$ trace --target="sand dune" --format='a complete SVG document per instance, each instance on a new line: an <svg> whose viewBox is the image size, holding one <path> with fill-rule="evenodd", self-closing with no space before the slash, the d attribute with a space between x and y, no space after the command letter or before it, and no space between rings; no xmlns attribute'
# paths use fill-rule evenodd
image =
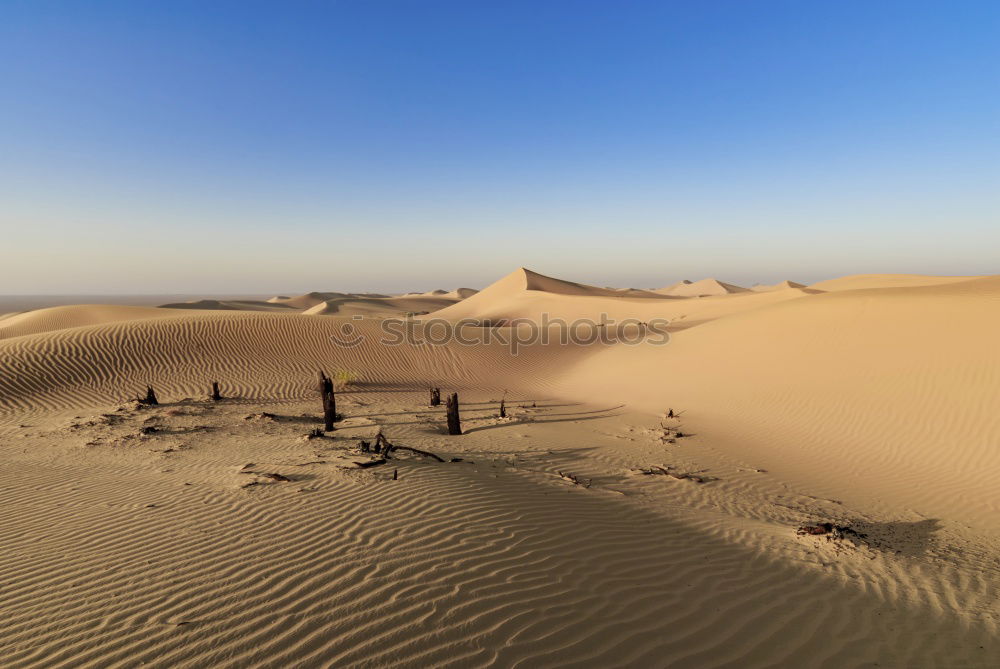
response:
<svg viewBox="0 0 1000 669"><path fill-rule="evenodd" d="M524 268L519 268L476 294L454 305L433 313L434 317L449 319L493 320L500 321L519 319L539 320L542 313L547 311L561 318L596 318L608 309L620 314L623 309L630 311L636 309L636 305L663 300L662 296L649 295L637 298L614 289L600 288L561 280L545 276ZM638 307L638 311L642 313L643 307Z"/></svg>
<svg viewBox="0 0 1000 669"><path fill-rule="evenodd" d="M528 349L520 356L510 356L504 342L472 346L459 343L388 346L379 342L389 339L399 340L400 328L385 333L378 322L336 318L310 318L295 314L273 314L246 312L198 312L167 318L121 321L99 326L78 327L0 341L0 366L19 369L19 374L0 377L0 411L27 411L56 406L68 409L80 403L98 404L126 400L153 382L171 397L204 396L211 381L221 380L242 397L283 399L311 392L319 369L357 370L365 381L377 384L416 384L419 388L448 380L452 385L502 387L512 382L525 366L558 367L573 355L555 342L551 350L560 350L560 358L545 355L545 347ZM362 337L361 345L339 347L331 338L339 335L349 341ZM589 353L589 346L578 350Z"/></svg>
<svg viewBox="0 0 1000 669"><path fill-rule="evenodd" d="M843 277L819 282L811 285L810 288L826 291L836 291L872 288L892 288L915 287L961 282L976 278L967 276L946 277L940 276L900 274L862 274Z"/></svg>
<svg viewBox="0 0 1000 669"><path fill-rule="evenodd" d="M462 300L472 296L479 292L478 290L467 288L458 288L454 290L446 293L442 296L458 300Z"/></svg>
<svg viewBox="0 0 1000 669"><path fill-rule="evenodd" d="M291 305L266 301L232 300L203 299L197 301L162 304L159 308L179 309L224 310L255 311L266 311L273 312L278 311L299 310Z"/></svg>
<svg viewBox="0 0 1000 669"><path fill-rule="evenodd" d="M311 292L305 294L292 297L276 296L269 299L268 302L274 304L292 307L302 310L308 309L323 303L329 300L350 298L355 296L351 294L336 292Z"/></svg>
<svg viewBox="0 0 1000 669"><path fill-rule="evenodd" d="M152 307L112 305L72 305L46 308L15 314L11 314L0 320L0 339L41 333L51 331L120 321L141 320L176 316L176 312Z"/></svg>
<svg viewBox="0 0 1000 669"><path fill-rule="evenodd" d="M434 312L432 316L446 319L484 321L503 323L520 319L539 323L546 316L567 321L585 321L600 322L605 317L614 321L668 319L678 327L689 327L698 323L761 306L804 296L805 292L796 289L765 294L746 291L696 299L689 299L642 290L640 295L564 282L522 268L492 284L478 294L450 307Z"/></svg>
<svg viewBox="0 0 1000 669"><path fill-rule="evenodd" d="M805 285L794 281L785 280L774 284L756 284L750 289L757 292L764 292L776 290L795 289L803 289L807 287Z"/></svg>
<svg viewBox="0 0 1000 669"><path fill-rule="evenodd" d="M736 293L747 292L746 288L727 283L711 278L707 278L693 283L687 280L653 291L661 294L679 297L695 297L718 296Z"/></svg>
<svg viewBox="0 0 1000 669"><path fill-rule="evenodd" d="M358 315L372 317L402 316L410 314L426 314L455 304L460 300L443 292L437 295L427 295L421 294L408 296L373 298L350 297L331 299L316 305L302 313L306 315L335 315L345 316Z"/></svg>
<svg viewBox="0 0 1000 669"><path fill-rule="evenodd" d="M353 301L358 314L392 314L426 310L418 303L414 303L417 308L412 309L392 307L393 301L402 298L410 299L419 297L436 299L440 302L425 302L438 309L475 294L477 291L467 288L459 288L453 291L435 290L422 293L418 292L399 295L390 295L378 293L313 292L292 297L284 296L275 296L267 300L269 304L295 308L304 311L318 307L316 313L350 313L352 309L351 305Z"/></svg>
<svg viewBox="0 0 1000 669"><path fill-rule="evenodd" d="M121 416L105 433L109 438L151 418L180 433L154 436L137 448L88 447L47 462L32 451L16 456L17 468L0 471L10 523L6 555L18 557L17 567L5 569L5 664L18 667L191 666L660 666L665 663L698 666L841 666L865 662L914 666L965 660L992 649L985 635L911 601L889 598L759 555L726 532L708 532L694 524L635 505L626 496L570 485L554 473L566 455L544 458L510 430L481 430L447 446L427 422L391 418L383 426L396 439L476 460L472 463L436 463L404 458L395 462L398 482L387 471L351 472L335 465L345 442L373 432L374 425L345 426L325 445L294 440L300 404L280 405L281 422L258 424L242 420L242 405L191 405ZM285 472L292 482L244 488L240 465L252 462L258 470ZM223 426L236 437L226 449L186 432L199 424ZM363 394L344 402L349 414L378 414L389 408L378 395ZM542 443L594 434L569 423L542 425ZM499 451L508 455L498 462L480 454ZM538 414L567 412L554 405ZM682 486L683 494L697 496L693 486ZM829 643L832 629L844 643Z"/></svg>
<svg viewBox="0 0 1000 669"><path fill-rule="evenodd" d="M477 319L606 314L667 317L680 326L666 346L528 344L513 356L504 340L429 342L430 320L410 322L417 343L389 346L385 321L303 316L298 305L278 313L90 306L43 310L0 319L0 445L6 465L0 472L7 538L0 564L5 667L200 666L739 666L743 667L940 666L992 667L1000 653L1000 527L995 520L1000 504L1000 350L996 345L1000 276L909 287L858 287L819 292L793 286L694 298L631 295L519 271L433 315ZM325 438L304 437L317 423L316 370L352 371L360 380L337 397L345 419ZM356 469L357 443L382 429L393 441L439 454L445 462L399 453L388 466ZM425 405L429 385L461 391L465 435L447 436L441 409ZM794 534L797 526L824 520L850 526L866 536L835 540ZM312 305L429 301L449 296L384 298L340 295ZM163 404L155 409L119 403L153 383ZM499 337L510 329L467 327L468 335ZM223 384L223 402L205 400L212 380ZM502 395L509 415L497 416Z"/></svg>
<svg viewBox="0 0 1000 669"><path fill-rule="evenodd" d="M675 403L712 427L712 443L735 451L752 451L761 463L800 478L839 497L855 497L873 506L892 498L896 506L920 510L929 517L944 517L995 529L1000 499L990 492L1000 483L1000 394L995 392L1000 374L1000 351L993 336L1000 324L1000 278L991 277L935 286L858 290L808 296L717 319L693 330L678 333L668 346L612 349L590 358L570 375L566 389L585 393L596 388L653 411ZM643 385L635 380L643 375L656 385Z"/></svg>

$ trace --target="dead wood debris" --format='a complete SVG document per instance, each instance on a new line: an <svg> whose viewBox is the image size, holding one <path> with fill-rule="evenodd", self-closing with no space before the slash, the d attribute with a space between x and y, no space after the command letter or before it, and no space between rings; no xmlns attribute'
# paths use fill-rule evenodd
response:
<svg viewBox="0 0 1000 669"><path fill-rule="evenodd" d="M654 466L637 470L644 475L663 475L671 477L678 480L689 480L701 484L716 479L690 472L680 472L669 466L665 468L661 466Z"/></svg>
<svg viewBox="0 0 1000 669"><path fill-rule="evenodd" d="M576 485L581 485L586 488L590 488L592 483L592 479L586 479L586 482L581 478L575 475L569 473L565 473L561 471L556 471L559 477Z"/></svg>
<svg viewBox="0 0 1000 669"><path fill-rule="evenodd" d="M254 421L261 422L259 421L273 422L277 422L277 415L265 412L261 412L259 413L249 414L243 417L244 420L250 421Z"/></svg>
<svg viewBox="0 0 1000 669"><path fill-rule="evenodd" d="M815 536L829 535L827 538L838 539L853 537L862 539L867 538L867 534L861 533L848 526L836 525L830 522L824 522L814 525L807 525L801 526L796 530L796 535Z"/></svg>

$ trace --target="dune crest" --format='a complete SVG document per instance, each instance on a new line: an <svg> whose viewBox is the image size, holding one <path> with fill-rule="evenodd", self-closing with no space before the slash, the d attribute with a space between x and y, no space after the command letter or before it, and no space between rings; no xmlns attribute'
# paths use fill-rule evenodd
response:
<svg viewBox="0 0 1000 669"><path fill-rule="evenodd" d="M691 282L687 280L656 290L657 293L679 297L697 297L718 296L745 292L749 290L736 285L723 282L713 278L707 278L695 282Z"/></svg>
<svg viewBox="0 0 1000 669"><path fill-rule="evenodd" d="M788 280L784 280L774 284L756 284L751 287L751 290L757 292L764 292L776 290L797 289L802 289L806 288L805 284L800 283Z"/></svg>
<svg viewBox="0 0 1000 669"><path fill-rule="evenodd" d="M171 310L152 307L113 305L89 305L85 304L43 308L31 311L9 315L0 320L0 339L36 334L58 330L123 321L143 320L176 316L177 312Z"/></svg>

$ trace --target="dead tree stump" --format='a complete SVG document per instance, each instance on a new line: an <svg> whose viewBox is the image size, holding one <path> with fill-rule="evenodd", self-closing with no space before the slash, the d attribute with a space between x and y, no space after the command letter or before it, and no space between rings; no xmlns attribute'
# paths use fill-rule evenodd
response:
<svg viewBox="0 0 1000 669"><path fill-rule="evenodd" d="M503 396L502 395L501 401L499 407L499 418L506 418L507 414L505 408L505 400L506 390Z"/></svg>
<svg viewBox="0 0 1000 669"><path fill-rule="evenodd" d="M147 386L146 397L141 402L148 405L159 405L155 392L152 386Z"/></svg>
<svg viewBox="0 0 1000 669"><path fill-rule="evenodd" d="M212 381L212 388L211 399L214 401L219 401L223 398L220 393L219 386L218 382Z"/></svg>
<svg viewBox="0 0 1000 669"><path fill-rule="evenodd" d="M440 406L441 402L440 393L440 388L430 388L430 406Z"/></svg>
<svg viewBox="0 0 1000 669"><path fill-rule="evenodd" d="M391 444L380 430L377 434L374 446L374 453L383 455L383 458L388 458L394 446Z"/></svg>
<svg viewBox="0 0 1000 669"><path fill-rule="evenodd" d="M324 417L324 431L328 432L335 430L333 424L336 418L336 402L332 379L326 376L324 372L320 371L319 389L321 394Z"/></svg>
<svg viewBox="0 0 1000 669"><path fill-rule="evenodd" d="M449 435L461 435L462 433L460 422L459 406L459 402L457 393L453 393L448 396L446 405L447 411L447 422Z"/></svg>

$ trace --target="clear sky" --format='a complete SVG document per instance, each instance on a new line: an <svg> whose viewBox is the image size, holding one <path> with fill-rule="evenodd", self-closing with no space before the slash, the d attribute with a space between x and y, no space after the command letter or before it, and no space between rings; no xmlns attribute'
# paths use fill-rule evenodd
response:
<svg viewBox="0 0 1000 669"><path fill-rule="evenodd" d="M3 0L0 14L0 293L284 293L314 290L410 290L484 285L519 266L579 282L647 287L710 276L741 283L786 279L809 281L857 272L1000 273L1000 3L960 1L525 1L94 1Z"/></svg>

